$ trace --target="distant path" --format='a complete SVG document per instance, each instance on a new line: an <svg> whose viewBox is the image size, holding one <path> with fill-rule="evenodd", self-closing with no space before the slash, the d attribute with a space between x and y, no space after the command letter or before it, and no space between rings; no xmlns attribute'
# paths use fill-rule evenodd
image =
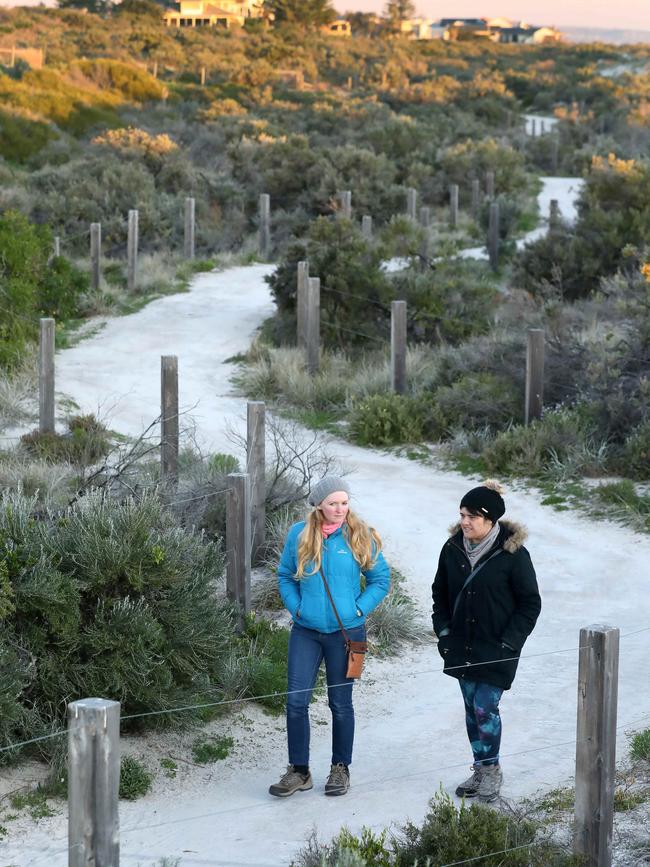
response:
<svg viewBox="0 0 650 867"><path fill-rule="evenodd" d="M329 726L314 725L312 762L316 788L285 801L272 800L265 791L286 763L282 719L258 718L254 747L195 773L185 784L159 778L153 793L138 802L120 804L122 867L148 867L162 857L180 857L182 866L287 865L314 825L327 840L345 824L356 831L364 824L378 829L409 818L419 822L440 784L449 792L466 773L469 760L457 683L440 673L441 663L434 645L427 644L398 661L372 659L356 694L358 718L351 792L344 798L324 798L321 788L329 765ZM537 491L517 490L507 495L508 517L525 522L543 596L543 610L537 629L527 644L514 689L503 698L505 796L518 797L565 783L574 771L578 628L599 621L620 626L623 633L650 626L650 595L647 591L650 540L623 527L542 506ZM179 355L181 403L194 409L201 441L214 449L230 449L222 426L245 416L245 398L235 396L227 383L234 368L224 358L246 348L255 329L273 309L264 277L271 267L256 266L203 275L193 282L190 293L160 299L134 315L110 321L102 333L57 356L58 389L70 394L85 412L114 403L112 426L133 435L158 414L159 358L161 353ZM350 478L355 505L384 536L387 556L407 575L409 590L427 621L436 559L462 495L475 480L384 453L333 440L329 450L354 471ZM2 867L63 867L67 864L65 816L43 820L19 840L3 841ZM619 725L633 722L640 728L650 708L644 701L650 631L621 638ZM322 720L328 717L321 700L315 709ZM621 728L619 755L627 741Z"/></svg>

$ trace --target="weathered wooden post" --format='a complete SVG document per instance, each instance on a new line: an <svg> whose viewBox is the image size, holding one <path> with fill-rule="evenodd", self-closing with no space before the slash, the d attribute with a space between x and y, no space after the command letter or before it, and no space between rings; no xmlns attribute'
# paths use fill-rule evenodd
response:
<svg viewBox="0 0 650 867"><path fill-rule="evenodd" d="M319 371L320 353L320 279L315 277L309 277L307 285L307 294L306 353L307 367L310 374L315 374Z"/></svg>
<svg viewBox="0 0 650 867"><path fill-rule="evenodd" d="M54 236L54 257L56 258L60 257L61 253L60 240L60 236Z"/></svg>
<svg viewBox="0 0 650 867"><path fill-rule="evenodd" d="M127 263L127 287L129 291L133 291L136 287L137 283L137 265L139 238L139 213L137 209L131 209L128 213Z"/></svg>
<svg viewBox="0 0 650 867"><path fill-rule="evenodd" d="M100 285L101 271L101 223L90 223L90 247L91 269L91 285L94 290L98 290Z"/></svg>
<svg viewBox="0 0 650 867"><path fill-rule="evenodd" d="M271 239L270 214L270 194L261 193L259 197L259 254L264 259L268 259L270 253Z"/></svg>
<svg viewBox="0 0 650 867"><path fill-rule="evenodd" d="M551 166L553 174L557 174L559 161L559 137L557 133L552 134L551 147Z"/></svg>
<svg viewBox="0 0 650 867"><path fill-rule="evenodd" d="M205 66L201 66L200 71L200 82L201 86L205 86L206 82L206 68Z"/></svg>
<svg viewBox="0 0 650 867"><path fill-rule="evenodd" d="M452 228L456 228L458 224L459 189L459 184L451 184L449 188L450 204L450 225Z"/></svg>
<svg viewBox="0 0 650 867"><path fill-rule="evenodd" d="M559 201L556 199L550 199L549 218L549 231L553 231L557 230L559 226L560 218Z"/></svg>
<svg viewBox="0 0 650 867"><path fill-rule="evenodd" d="M351 219L352 213L352 193L349 191L342 191L339 196L340 203L339 216L346 219Z"/></svg>
<svg viewBox="0 0 650 867"><path fill-rule="evenodd" d="M536 119L532 117L531 122L531 137L534 138L536 137Z"/></svg>
<svg viewBox="0 0 650 867"><path fill-rule="evenodd" d="M55 431L55 320L51 318L40 318L39 345L39 431L43 433Z"/></svg>
<svg viewBox="0 0 650 867"><path fill-rule="evenodd" d="M414 188L407 188L406 209L407 215L411 220L416 221L417 219L417 190Z"/></svg>
<svg viewBox="0 0 650 867"><path fill-rule="evenodd" d="M421 226L426 229L430 228L431 222L431 208L428 206L422 206L419 211L419 221Z"/></svg>
<svg viewBox="0 0 650 867"><path fill-rule="evenodd" d="M488 253L490 265L493 271L498 270L499 262L499 237L500 231L499 222L499 206L498 202L491 202L489 208L488 241Z"/></svg>
<svg viewBox="0 0 650 867"><path fill-rule="evenodd" d="M573 848L575 854L584 859L585 867L610 867L612 860L613 809L614 803L619 647L619 629L604 625L593 625L580 629L575 789L575 828Z"/></svg>
<svg viewBox="0 0 650 867"><path fill-rule="evenodd" d="M527 343L525 394L525 425L529 424L532 420L541 418L543 405L544 360L545 348L545 333L543 329L529 329Z"/></svg>
<svg viewBox="0 0 650 867"><path fill-rule="evenodd" d="M157 60L153 62L152 73L152 75L156 80L158 76L158 62Z"/></svg>
<svg viewBox="0 0 650 867"><path fill-rule="evenodd" d="M477 179L472 179L471 186L471 205L472 217L475 222L477 222L479 217L480 201L480 181Z"/></svg>
<svg viewBox="0 0 650 867"><path fill-rule="evenodd" d="M486 171L486 197L490 200L494 199L495 191L495 172L491 170Z"/></svg>
<svg viewBox="0 0 650 867"><path fill-rule="evenodd" d="M306 345L307 296L307 282L309 279L309 266L307 261L299 261L297 264L297 293L296 297L297 341L297 345L299 349L304 349Z"/></svg>
<svg viewBox="0 0 650 867"><path fill-rule="evenodd" d="M246 473L235 473L227 475L228 487L226 513L226 546L227 552L226 585L228 598L237 605L239 613L239 626L243 628L243 616L250 611L251 565L251 519L250 496L250 476Z"/></svg>
<svg viewBox="0 0 650 867"><path fill-rule="evenodd" d="M540 119L540 135L544 135L545 133L545 121L542 119Z"/></svg>
<svg viewBox="0 0 650 867"><path fill-rule="evenodd" d="M118 803L120 768L119 732L120 724L120 702L88 697L67 705L68 729L68 832L69 848L68 861L69 867L87 867L92 864L101 867L119 867L119 826Z"/></svg>
<svg viewBox="0 0 650 867"><path fill-rule="evenodd" d="M393 391L399 394L404 394L406 390L406 354L407 332L407 302L403 300L396 300L391 302L391 382Z"/></svg>
<svg viewBox="0 0 650 867"><path fill-rule="evenodd" d="M372 216L368 215L363 215L362 218L361 228L362 236L367 239L372 238L373 229L372 220Z"/></svg>
<svg viewBox="0 0 650 867"><path fill-rule="evenodd" d="M184 227L184 255L186 259L194 260L195 252L195 197L186 197L185 202Z"/></svg>
<svg viewBox="0 0 650 867"><path fill-rule="evenodd" d="M265 540L265 503L266 495L265 472L265 403L261 401L248 401L247 406L247 472L250 478L251 506L251 545L252 559L256 561L260 556Z"/></svg>
<svg viewBox="0 0 650 867"><path fill-rule="evenodd" d="M178 356L161 356L161 483L168 489L175 488L178 478L179 426Z"/></svg>
<svg viewBox="0 0 650 867"><path fill-rule="evenodd" d="M421 264L424 267L430 253L430 244L431 238L430 234L431 216L431 209L427 206L420 207L419 216L419 221L423 231L422 234L422 238L419 250L419 255L422 261Z"/></svg>

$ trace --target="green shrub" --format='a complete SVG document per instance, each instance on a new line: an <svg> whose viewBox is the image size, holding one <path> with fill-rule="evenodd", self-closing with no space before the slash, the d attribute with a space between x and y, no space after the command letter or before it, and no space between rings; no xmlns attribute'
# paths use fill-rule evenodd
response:
<svg viewBox="0 0 650 867"><path fill-rule="evenodd" d="M365 398L354 407L350 415L349 433L352 439L362 445L392 446L397 444L418 442L422 438L423 428L422 407L420 401L410 397L392 393L383 395L375 395Z"/></svg>
<svg viewBox="0 0 650 867"><path fill-rule="evenodd" d="M207 739L201 738L196 741L192 747L192 754L195 762L202 764L212 763L227 758L231 751L234 744L233 738L226 736L216 736Z"/></svg>
<svg viewBox="0 0 650 867"><path fill-rule="evenodd" d="M621 469L627 475L638 480L650 480L650 419L633 429L626 439L622 451L622 462Z"/></svg>
<svg viewBox="0 0 650 867"><path fill-rule="evenodd" d="M592 491L596 504L606 504L608 515L629 521L643 529L650 530L650 494L638 492L634 483L628 479L616 482L600 484Z"/></svg>
<svg viewBox="0 0 650 867"><path fill-rule="evenodd" d="M538 839L539 826L534 822L505 813L501 813L483 805L462 805L458 809L449 795L441 791L430 801L429 810L420 828L408 822L395 842L395 864L399 867L411 867L415 864L443 864L486 856L490 853L504 853L480 859L482 864L498 867L550 867L554 865L577 865L578 860L564 853L559 846Z"/></svg>
<svg viewBox="0 0 650 867"><path fill-rule="evenodd" d="M289 630L262 618L250 617L246 620L245 631L239 642L240 648L240 657L243 661L247 684L244 689L244 695L261 696L260 703L272 711L278 713L282 712L286 705L287 669Z"/></svg>
<svg viewBox="0 0 650 867"><path fill-rule="evenodd" d="M438 437L454 428L469 430L486 427L496 430L505 428L522 418L523 397L517 394L509 381L491 373L466 373L450 386L443 386L437 389L431 399L432 408L429 419L431 437Z"/></svg>
<svg viewBox="0 0 650 867"><path fill-rule="evenodd" d="M0 155L11 162L24 163L29 161L32 156L42 150L46 144L57 137L52 127L45 123L28 119L16 114L0 111Z"/></svg>
<svg viewBox="0 0 650 867"><path fill-rule="evenodd" d="M630 756L633 761L641 761L650 762L650 729L645 730L637 733L633 736L630 747Z"/></svg>
<svg viewBox="0 0 650 867"><path fill-rule="evenodd" d="M91 414L80 416L73 416L68 421L68 432L64 434L36 430L21 437L21 445L25 451L37 458L57 463L69 463L85 467L96 463L107 455L111 447L111 441L106 427Z"/></svg>
<svg viewBox="0 0 650 867"><path fill-rule="evenodd" d="M119 798L126 800L135 800L145 795L149 792L153 781L153 777L139 760L129 756L122 756L120 765Z"/></svg>

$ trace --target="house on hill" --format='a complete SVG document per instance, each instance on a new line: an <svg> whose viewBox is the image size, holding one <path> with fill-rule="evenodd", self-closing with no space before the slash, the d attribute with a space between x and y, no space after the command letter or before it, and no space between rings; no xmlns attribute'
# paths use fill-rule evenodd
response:
<svg viewBox="0 0 650 867"><path fill-rule="evenodd" d="M217 26L227 28L233 25L243 26L246 20L254 18L261 18L265 16L263 5L263 0L176 0L180 7L179 11L169 10L163 16L163 21L167 27L213 27Z"/></svg>
<svg viewBox="0 0 650 867"><path fill-rule="evenodd" d="M350 22L345 19L336 19L321 28L322 32L331 35L342 37L352 37L352 32Z"/></svg>
<svg viewBox="0 0 650 867"><path fill-rule="evenodd" d="M516 22L506 18L493 18L489 19L477 18L454 19L449 18L439 20L443 31L443 39L447 41L458 41L478 39L487 39L494 42L510 44L541 44L562 41L562 34L553 27L539 27L522 21Z"/></svg>

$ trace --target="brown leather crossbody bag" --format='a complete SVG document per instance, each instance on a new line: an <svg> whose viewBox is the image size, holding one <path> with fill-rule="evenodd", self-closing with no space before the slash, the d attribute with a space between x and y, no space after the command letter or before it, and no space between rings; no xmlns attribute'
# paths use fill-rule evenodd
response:
<svg viewBox="0 0 650 867"><path fill-rule="evenodd" d="M365 656L368 646L366 641L354 641L350 639L343 625L332 597L323 569L321 564L320 571L328 597L344 638L347 651L348 659L346 677L356 679L360 678L362 673Z"/></svg>

